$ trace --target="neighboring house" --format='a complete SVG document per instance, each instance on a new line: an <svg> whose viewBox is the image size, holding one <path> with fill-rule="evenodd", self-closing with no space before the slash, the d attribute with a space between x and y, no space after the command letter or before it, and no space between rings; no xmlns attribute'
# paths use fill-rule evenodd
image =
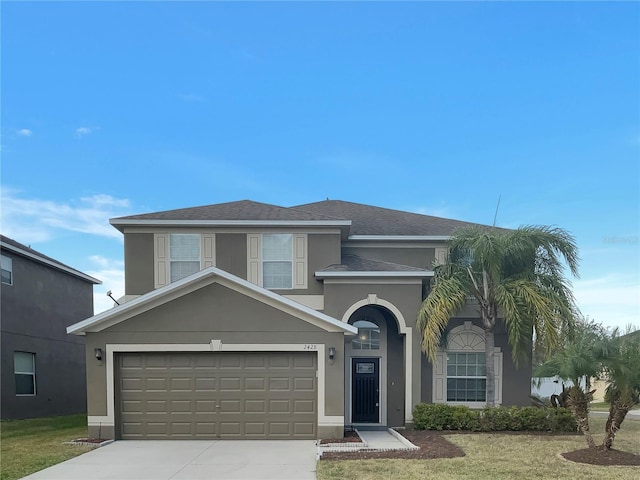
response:
<svg viewBox="0 0 640 480"><path fill-rule="evenodd" d="M86 412L86 383L84 338L66 334L66 328L93 313L93 286L102 282L63 264L9 238L0 236L1 284L1 393L0 416L5 419L51 416Z"/></svg>
<svg viewBox="0 0 640 480"><path fill-rule="evenodd" d="M446 258L448 240L455 229L468 223L353 203L330 200L288 208L247 201L242 201L111 219L111 224L124 234L125 304L69 327L68 332L87 336L88 362L88 415L90 436L109 438L325 438L342 436L344 425L375 426L400 426L412 423L412 410L418 402L463 404L478 407L485 405L484 337L473 302L452 321L436 366L430 364L421 351L421 333L415 329L417 312L430 287L434 262ZM529 403L531 366L514 369L504 327L496 328L496 400L498 404L521 405Z"/></svg>

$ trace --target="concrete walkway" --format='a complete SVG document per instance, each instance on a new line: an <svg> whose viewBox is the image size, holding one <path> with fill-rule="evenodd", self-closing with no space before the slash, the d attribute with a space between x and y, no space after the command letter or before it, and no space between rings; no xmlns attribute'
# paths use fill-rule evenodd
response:
<svg viewBox="0 0 640 480"><path fill-rule="evenodd" d="M31 475L24 478L30 480L188 480L258 480L263 479L316 480L316 441L254 441L250 440L230 441L187 440L183 441L117 441Z"/></svg>
<svg viewBox="0 0 640 480"><path fill-rule="evenodd" d="M326 452L343 452L366 451L403 450L413 450L418 448L393 429L383 430L361 430L355 429L363 442L361 443L349 442L332 444L318 445L318 457L320 457Z"/></svg>

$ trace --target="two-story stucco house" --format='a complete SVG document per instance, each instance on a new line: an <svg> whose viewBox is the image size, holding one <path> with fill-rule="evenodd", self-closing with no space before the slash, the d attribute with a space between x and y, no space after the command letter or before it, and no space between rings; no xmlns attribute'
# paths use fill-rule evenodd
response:
<svg viewBox="0 0 640 480"><path fill-rule="evenodd" d="M1 235L0 244L1 282L0 286L1 340L1 397L0 412L3 419L8 419L49 416L86 412L86 383L84 338L66 334L67 327L93 314L93 286L101 281L66 265L10 238Z"/></svg>
<svg viewBox="0 0 640 480"><path fill-rule="evenodd" d="M436 366L430 364L421 351L421 335L416 329L417 311L429 289L434 262L446 256L448 238L464 222L340 201L324 201L287 208L248 201L234 202L111 219L111 224L124 234L125 280L125 304L69 327L69 332L86 336L90 435L120 438L322 438L342 436L344 425L401 426L412 422L412 408L419 402L443 402L481 406L485 403L484 340L473 304L452 321ZM505 332L498 329L496 339L497 403L527 404L530 387L530 368L514 369Z"/></svg>

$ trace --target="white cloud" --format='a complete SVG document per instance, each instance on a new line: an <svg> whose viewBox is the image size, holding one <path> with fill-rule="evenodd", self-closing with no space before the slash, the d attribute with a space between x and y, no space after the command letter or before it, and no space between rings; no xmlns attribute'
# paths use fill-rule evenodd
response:
<svg viewBox="0 0 640 480"><path fill-rule="evenodd" d="M78 127L80 128L76 128L75 133L76 137L80 138L84 136L86 136L92 133L100 127Z"/></svg>
<svg viewBox="0 0 640 480"><path fill-rule="evenodd" d="M24 128L17 131L17 135L27 137L32 136L33 132L29 129Z"/></svg>
<svg viewBox="0 0 640 480"><path fill-rule="evenodd" d="M623 328L630 324L640 328L640 283L636 275L607 274L597 278L581 280L574 282L574 293L578 306L583 314L587 315L592 319L607 326L617 326Z"/></svg>
<svg viewBox="0 0 640 480"><path fill-rule="evenodd" d="M96 265L97 268L86 273L102 281L102 284L94 286L94 314L98 314L114 307L114 302L106 293L111 290L113 297L117 300L124 295L124 265L123 261L110 259L99 255L95 255L90 257L91 262Z"/></svg>
<svg viewBox="0 0 640 480"><path fill-rule="evenodd" d="M105 237L121 239L121 234L108 223L109 218L128 214L130 204L128 200L113 197L109 195L100 194L63 202L31 198L24 198L18 191L8 188L3 188L1 198L2 207L1 216L3 234L27 244L44 242L60 235L62 231L77 232Z"/></svg>
<svg viewBox="0 0 640 480"><path fill-rule="evenodd" d="M177 95L180 99L186 102L198 103L202 103L207 101L205 97L199 95L193 94L185 94L181 93Z"/></svg>

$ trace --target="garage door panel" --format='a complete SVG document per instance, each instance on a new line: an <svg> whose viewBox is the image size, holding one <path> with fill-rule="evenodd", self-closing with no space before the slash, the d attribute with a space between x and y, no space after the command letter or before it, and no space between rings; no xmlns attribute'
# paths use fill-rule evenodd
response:
<svg viewBox="0 0 640 480"><path fill-rule="evenodd" d="M216 378L212 377L200 377L195 379L195 390L199 392L215 391L217 387L216 386Z"/></svg>
<svg viewBox="0 0 640 480"><path fill-rule="evenodd" d="M269 390L272 391L289 391L290 387L290 377L270 377L269 380Z"/></svg>
<svg viewBox="0 0 640 480"><path fill-rule="evenodd" d="M315 378L307 377L309 378L294 378L294 389L296 392L300 392L304 391L309 392L315 392L316 388L315 387Z"/></svg>
<svg viewBox="0 0 640 480"><path fill-rule="evenodd" d="M317 425L317 382L315 376L316 353L310 352L283 353L263 352L239 353L221 352L203 353L127 353L119 357L119 414L120 436L126 438L315 438Z"/></svg>

